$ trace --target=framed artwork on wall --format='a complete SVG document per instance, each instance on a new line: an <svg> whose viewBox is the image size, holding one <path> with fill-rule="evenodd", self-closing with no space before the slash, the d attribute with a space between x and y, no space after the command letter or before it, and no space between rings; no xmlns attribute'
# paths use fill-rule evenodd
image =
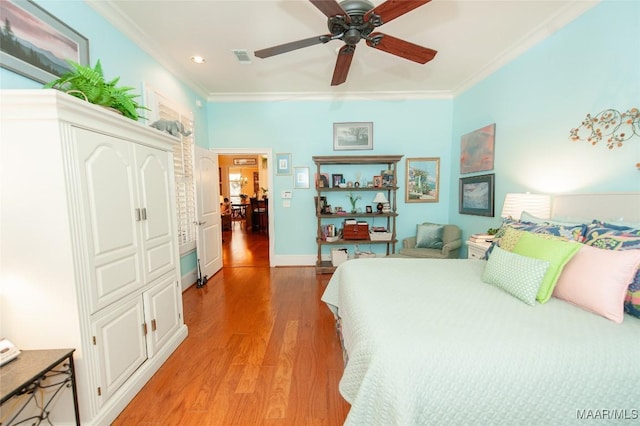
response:
<svg viewBox="0 0 640 426"><path fill-rule="evenodd" d="M294 181L294 189L309 189L309 167L293 167Z"/></svg>
<svg viewBox="0 0 640 426"><path fill-rule="evenodd" d="M462 174L493 170L494 166L495 130L495 123L494 123L462 136L461 139L460 162L460 173Z"/></svg>
<svg viewBox="0 0 640 426"><path fill-rule="evenodd" d="M348 123L333 123L333 140L334 138L333 148L335 151L342 150L373 150L373 122L350 122Z"/></svg>
<svg viewBox="0 0 640 426"><path fill-rule="evenodd" d="M55 79L72 69L66 61L68 59L83 65L89 65L89 40L30 0L3 0L0 4L0 18L4 30L0 32L0 66L38 82L46 83ZM5 25L10 25L11 34L6 33Z"/></svg>
<svg viewBox="0 0 640 426"><path fill-rule="evenodd" d="M292 171L291 170L291 153L275 153L276 163L276 175L279 176L291 175Z"/></svg>
<svg viewBox="0 0 640 426"><path fill-rule="evenodd" d="M429 157L431 158L406 158L405 202L410 203L419 202L424 203L435 202L439 202L439 166L440 158Z"/></svg>
<svg viewBox="0 0 640 426"><path fill-rule="evenodd" d="M494 217L494 184L495 174L487 174L464 178L460 178L459 185L459 213L463 214Z"/></svg>

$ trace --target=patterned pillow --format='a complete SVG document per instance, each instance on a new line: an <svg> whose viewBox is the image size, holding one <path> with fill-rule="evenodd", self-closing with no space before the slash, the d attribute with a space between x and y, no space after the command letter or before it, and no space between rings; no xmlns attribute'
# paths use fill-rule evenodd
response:
<svg viewBox="0 0 640 426"><path fill-rule="evenodd" d="M507 292L522 301L531 306L535 306L536 296L545 275L549 267L550 263L546 261L511 253L496 246L486 265L481 280L486 283L493 285Z"/></svg>
<svg viewBox="0 0 640 426"><path fill-rule="evenodd" d="M603 249L614 250L629 250L640 249L640 230L626 226L613 224L595 220L586 227L585 238L585 244ZM640 268L628 288L624 303L624 311L631 315L640 318Z"/></svg>
<svg viewBox="0 0 640 426"><path fill-rule="evenodd" d="M585 229L587 225L583 224L575 225L561 225L545 223L536 223L509 219L505 219L502 226L495 235L491 245L485 254L485 261L489 257L494 247L498 246L502 247L501 241L506 232L509 228L533 233L559 237L564 240L582 242L584 238Z"/></svg>
<svg viewBox="0 0 640 426"><path fill-rule="evenodd" d="M551 296L560 274L568 261L572 258L582 245L575 242L544 238L536 234L525 232L511 252L551 262L536 297L540 303L546 303Z"/></svg>

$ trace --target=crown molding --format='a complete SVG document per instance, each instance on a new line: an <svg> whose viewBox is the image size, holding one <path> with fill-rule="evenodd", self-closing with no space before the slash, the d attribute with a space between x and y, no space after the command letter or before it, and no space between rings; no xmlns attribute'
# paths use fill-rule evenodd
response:
<svg viewBox="0 0 640 426"><path fill-rule="evenodd" d="M507 64L524 53L526 51L550 36L563 27L580 16L585 12L601 2L601 0L584 0L582 1L573 1L558 11L555 15L544 21L536 28L515 42L477 72L467 79L463 81L451 91L453 97L457 97Z"/></svg>
<svg viewBox="0 0 640 426"><path fill-rule="evenodd" d="M453 94L449 91L399 91L395 92L343 92L339 93L331 92L276 92L254 93L210 93L206 100L214 102L239 102L294 101L324 101L347 100L351 101L378 100L394 100L435 99L453 99Z"/></svg>

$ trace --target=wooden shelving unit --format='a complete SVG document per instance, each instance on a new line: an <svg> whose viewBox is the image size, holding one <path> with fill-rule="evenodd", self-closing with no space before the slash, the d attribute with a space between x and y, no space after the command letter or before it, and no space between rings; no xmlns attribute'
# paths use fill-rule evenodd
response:
<svg viewBox="0 0 640 426"><path fill-rule="evenodd" d="M383 165L393 176L393 185L378 187L348 187L344 188L334 187L318 187L316 182L316 192L319 201L324 194L338 193L371 194L378 192L386 192L386 197L389 202L390 211L383 213L350 213L346 215L326 214L321 211L321 203L317 203L316 209L317 225L317 250L316 273L320 274L333 272L335 268L330 261L322 260L322 247L326 245L330 246L364 244L369 245L386 245L386 255L395 253L396 235L397 202L396 195L398 189L397 182L397 165L403 155L350 155L348 156L316 156L312 157L315 164L317 176L321 175L325 167L338 165L353 166ZM352 218L358 220L365 220L385 217L387 230L391 233L391 240L372 240L368 239L356 240L345 240L340 238L336 241L326 241L323 237L323 223L328 220L335 220L339 218Z"/></svg>

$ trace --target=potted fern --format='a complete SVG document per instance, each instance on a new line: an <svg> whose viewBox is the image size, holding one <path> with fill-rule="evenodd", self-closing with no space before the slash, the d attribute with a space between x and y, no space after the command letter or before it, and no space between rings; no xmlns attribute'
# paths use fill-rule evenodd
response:
<svg viewBox="0 0 640 426"><path fill-rule="evenodd" d="M100 60L97 60L95 67L85 66L70 60L67 60L72 69L58 78L46 84L43 88L53 88L64 92L70 95L101 106L112 109L129 118L137 121L140 116L137 110L149 110L134 99L140 96L128 93L135 88L126 86L120 87L116 87L120 77L117 77L110 81L105 81Z"/></svg>

